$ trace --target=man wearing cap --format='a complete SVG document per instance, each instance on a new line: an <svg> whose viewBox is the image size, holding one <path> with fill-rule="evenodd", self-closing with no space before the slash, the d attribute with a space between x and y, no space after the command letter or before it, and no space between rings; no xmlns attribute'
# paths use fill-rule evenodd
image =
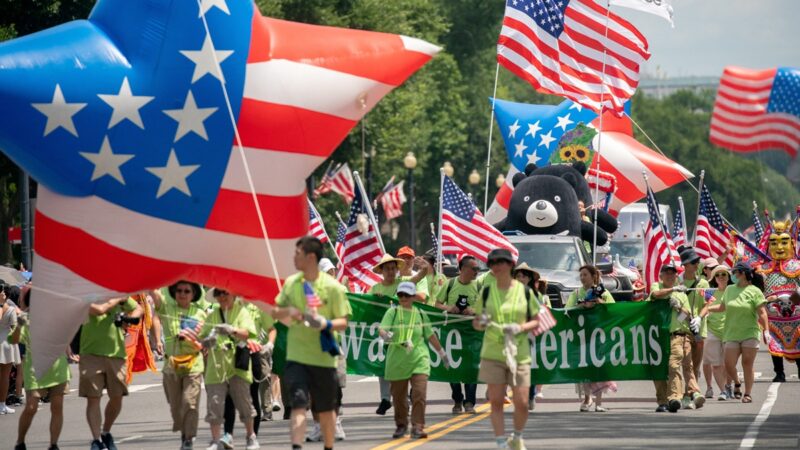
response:
<svg viewBox="0 0 800 450"><path fill-rule="evenodd" d="M416 285L416 300L425 304L430 294L428 283L426 276L428 272L428 265L421 258L417 259L414 250L408 246L404 246L399 249L396 257L400 259L405 263L398 268L400 272L399 277L401 281L413 281ZM413 271L415 263L416 262L420 269L417 273Z"/></svg>
<svg viewBox="0 0 800 450"><path fill-rule="evenodd" d="M688 246L679 248L681 263L684 268L682 284L687 288L686 294L689 301L690 323L696 329L692 329L693 334L692 345L692 362L695 380L699 379L700 371L702 367L704 344L704 340L707 336L707 329L706 320L699 314L705 305L705 292L710 286L707 280L699 277L698 270L701 259L693 247ZM701 408L705 400L700 391L690 391L690 383L685 384L686 391L681 405L687 409ZM712 399L713 390L705 396Z"/></svg>
<svg viewBox="0 0 800 450"><path fill-rule="evenodd" d="M653 284L650 290L651 294L648 301L667 301L672 309L670 327L670 348L668 380L654 380L658 405L656 412L676 412L682 407L681 400L684 395L684 380L689 387L690 392L699 392L692 365L691 347L692 339L692 331L689 326L689 301L685 293L687 289L681 284L677 284L677 268L670 263L662 265L660 272L660 282Z"/></svg>
<svg viewBox="0 0 800 450"><path fill-rule="evenodd" d="M475 280L478 272L478 264L476 258L470 255L464 255L459 262L459 273L458 277L450 279L438 293L435 306L439 309L452 314L469 315L474 315L474 309L478 294L479 287ZM462 383L450 383L454 405L451 412L458 414L462 412L475 413L476 394L477 384L464 384L462 389Z"/></svg>

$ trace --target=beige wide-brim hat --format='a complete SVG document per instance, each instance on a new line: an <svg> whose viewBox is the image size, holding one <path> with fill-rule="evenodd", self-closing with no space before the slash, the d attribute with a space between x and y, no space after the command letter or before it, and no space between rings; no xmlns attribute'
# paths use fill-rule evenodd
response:
<svg viewBox="0 0 800 450"><path fill-rule="evenodd" d="M535 274L539 273L529 266L526 262L522 262L522 263L518 265L513 269L513 274L515 275L518 271L528 272L532 278Z"/></svg>
<svg viewBox="0 0 800 450"><path fill-rule="evenodd" d="M405 262L401 259L393 257L391 254L384 254L380 261L372 268L373 272L377 274L382 274L382 266L387 263L391 262L395 262L399 269L403 269Z"/></svg>
<svg viewBox="0 0 800 450"><path fill-rule="evenodd" d="M724 272L728 274L730 279L731 271L731 270L727 265L723 264L719 264L713 268L710 274L710 279L714 279L715 276L719 273Z"/></svg>

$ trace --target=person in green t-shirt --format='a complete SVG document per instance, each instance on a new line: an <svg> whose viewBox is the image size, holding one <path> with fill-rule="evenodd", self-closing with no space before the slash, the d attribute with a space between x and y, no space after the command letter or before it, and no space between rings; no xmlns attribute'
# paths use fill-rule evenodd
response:
<svg viewBox="0 0 800 450"><path fill-rule="evenodd" d="M515 261L509 249L493 249L487 256L487 264L492 273L494 281L483 286L475 307L476 316L472 323L476 330L485 330L481 352L478 379L488 385L487 392L491 406L491 420L498 448L525 448L522 434L529 414L528 403L531 378L531 360L530 343L526 335L538 325L539 305L531 290L512 278L511 274ZM512 387L514 408L514 432L509 440L505 435L503 412L508 386Z"/></svg>
<svg viewBox="0 0 800 450"><path fill-rule="evenodd" d="M207 316L200 335L204 348L209 349L205 367L205 385L207 396L207 414L204 420L209 423L212 437L210 449L216 445L219 450L225 445L221 442L226 395L230 395L246 431L246 448L250 450L260 448L254 430L253 418L257 415L251 397L250 387L252 380L250 349L247 344L248 340L256 338L256 327L250 313L246 308L244 302L234 294L222 288L212 289L212 294L218 303L213 305Z"/></svg>
<svg viewBox="0 0 800 450"><path fill-rule="evenodd" d="M27 355L23 364L23 375L26 394L26 404L19 418L17 441L15 449L25 449L24 441L39 407L39 403L42 398L49 398L51 416L50 421L50 446L47 450L58 450L57 443L63 426L63 404L64 396L69 390L70 371L65 354L60 356L42 378L35 377L32 359L30 340L30 328L28 312L30 308L30 289L24 289L20 299L20 308L24 311L22 315L18 316L17 326L13 333L8 337L8 342L15 344L24 344L27 348Z"/></svg>
<svg viewBox="0 0 800 450"><path fill-rule="evenodd" d="M478 266L477 259L471 255L464 255L459 261L459 276L449 280L439 291L436 300L435 307L449 313L470 316L474 315L474 307L478 297L478 285L475 280L478 272ZM452 413L457 414L462 412L475 413L477 384L464 383L462 388L462 383L450 383L451 391L451 397L454 402Z"/></svg>
<svg viewBox="0 0 800 450"><path fill-rule="evenodd" d="M410 246L404 246L399 249L396 257L405 263L398 266L399 272L399 277L401 281L411 281L415 283L417 292L416 297L416 301L423 303L427 303L430 296L430 288L426 277L431 267L426 263L424 259L415 255L415 251ZM419 269L415 273L415 268Z"/></svg>
<svg viewBox="0 0 800 450"><path fill-rule="evenodd" d="M763 294L764 286L764 280L762 275L755 272L747 263L739 261L734 267L732 272L737 280L736 284L728 287L725 291L719 304L709 307L708 312L725 312L725 321L723 334L725 367L729 377L735 381L735 395L741 395L740 389L741 385L736 368L740 355L745 381L745 391L742 397L742 403L752 403L751 393L755 375L754 370L754 363L761 339L768 347L769 332L763 332L769 328L766 306L767 302Z"/></svg>
<svg viewBox="0 0 800 450"><path fill-rule="evenodd" d="M124 325L127 320L137 322L143 314L142 308L132 299L127 296L89 305L89 316L82 326L80 338L79 385L79 396L87 399L86 415L93 441L92 448L117 450L110 432L112 426L122 409L122 398L129 393L126 382L127 375ZM105 420L102 424L100 402L104 388L110 396L104 412Z"/></svg>
<svg viewBox="0 0 800 450"><path fill-rule="evenodd" d="M323 255L323 244L316 238L307 236L297 240L294 257L294 265L299 272L288 278L276 300L276 306L271 313L276 320L292 319L287 336L287 353L282 382L288 383L289 398L283 400L291 410L291 440L293 446L302 446L306 435L306 410L309 406L318 413L325 448L334 448L338 380L337 371L337 357L341 352L336 342L338 332L346 329L351 310L345 294L345 288L328 274L319 271L318 264Z"/></svg>
<svg viewBox="0 0 800 450"><path fill-rule="evenodd" d="M682 400L686 389L684 383L688 385L689 391L699 394L699 389L697 385L692 364L691 349L691 343L693 339L693 331L699 332L699 324L695 321L696 325L694 331L689 325L690 308L685 285L678 283L676 266L669 264L664 264L660 270L660 282L651 285L649 301L668 301L672 309L670 325L670 353L668 365L668 380L654 380L658 406L655 412L677 412L682 406ZM697 401L704 402L704 398L700 395Z"/></svg>
<svg viewBox="0 0 800 450"><path fill-rule="evenodd" d="M184 447L191 447L193 438L197 435L200 400L203 382L204 362L198 337L207 316L207 311L198 303L203 295L201 286L193 282L182 280L162 289L150 292L156 314L160 321L165 344L163 348L165 359L162 371L162 383L173 421L172 430L181 432L181 442Z"/></svg>
<svg viewBox="0 0 800 450"><path fill-rule="evenodd" d="M380 335L389 346L385 362L385 377L391 384L392 398L394 404L396 429L392 436L395 440L406 435L409 423L408 406L409 384L411 388L411 426L411 439L426 439L428 434L424 431L425 419L425 407L428 378L430 374L430 357L427 343L430 342L442 359L445 367L449 367L448 357L431 327L427 314L413 305L416 294L416 288L413 282L406 281L399 284L397 291L399 306L387 310L382 319L379 330Z"/></svg>
<svg viewBox="0 0 800 450"><path fill-rule="evenodd" d="M700 277L699 266L701 259L693 247L687 246L678 248L684 270L682 283L687 289L686 293L689 304L689 315L690 323L699 328L696 333L693 329L693 337L691 346L692 364L696 382L700 378L704 349L704 340L707 335L706 319L700 314L706 303L704 293L709 287L708 281ZM690 391L690 383L685 383L686 390L681 406L689 409L702 408L705 400L700 400L700 397L713 397L713 389L710 395L703 396L700 391L694 392Z"/></svg>
<svg viewBox="0 0 800 450"><path fill-rule="evenodd" d="M536 297L540 307L552 308L551 302L547 292L547 281L541 278L541 274L523 262L516 267L513 272L514 278L532 289ZM531 411L535 408L535 400L544 398L542 385L533 385L529 393L529 404L528 406Z"/></svg>
<svg viewBox="0 0 800 450"><path fill-rule="evenodd" d="M721 303L725 290L731 284L730 267L717 264L709 273L709 288L705 293L705 297L709 299L700 314L706 319L708 332L705 342L703 360L708 390L712 390L711 381L707 374L711 372L718 386L720 393L717 399L723 401L733 398L731 380L727 379L724 363L724 347L722 339L724 330L725 312L710 313L709 308Z"/></svg>
<svg viewBox="0 0 800 450"><path fill-rule="evenodd" d="M424 266L426 270L426 274L424 278L428 288L429 295L426 303L430 306L435 306L436 301L440 292L448 281L448 278L442 273L438 272L435 255L428 253L424 253L418 260L420 264L420 268Z"/></svg>

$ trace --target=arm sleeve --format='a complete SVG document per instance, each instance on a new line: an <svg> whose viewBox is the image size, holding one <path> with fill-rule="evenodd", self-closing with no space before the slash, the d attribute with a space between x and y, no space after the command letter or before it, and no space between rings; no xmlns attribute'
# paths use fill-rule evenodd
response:
<svg viewBox="0 0 800 450"><path fill-rule="evenodd" d="M394 315L396 312L396 308L389 308L385 313L381 321L379 328L385 331L392 331L391 326L394 319Z"/></svg>
<svg viewBox="0 0 800 450"><path fill-rule="evenodd" d="M435 300L443 304L447 304L446 292L447 292L449 286L451 281L448 280L439 290L436 296Z"/></svg>

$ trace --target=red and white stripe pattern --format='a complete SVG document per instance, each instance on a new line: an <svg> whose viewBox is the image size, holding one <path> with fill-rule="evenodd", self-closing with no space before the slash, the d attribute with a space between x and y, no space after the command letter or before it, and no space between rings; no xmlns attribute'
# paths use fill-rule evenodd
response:
<svg viewBox="0 0 800 450"><path fill-rule="evenodd" d="M647 200L648 210L650 217L645 233L645 246L646 258L644 264L644 275L647 290L654 283L659 281L660 269L666 264L670 264L681 269L680 258L675 245L670 238L666 230L661 225L658 213L658 206L653 192L648 189Z"/></svg>
<svg viewBox="0 0 800 450"><path fill-rule="evenodd" d="M800 143L800 117L786 112L772 112L767 109L772 96L776 74L780 69L755 70L730 66L725 68L721 78L711 119L710 141L714 144L733 151L746 152L773 149L783 149L792 156L796 156ZM795 96L781 101L797 102L797 86L795 86Z"/></svg>
<svg viewBox="0 0 800 450"><path fill-rule="evenodd" d="M357 286L361 292L366 292L373 285L381 281L381 277L372 271L373 267L379 262L383 254L375 226L368 220L365 208L369 208L368 204L362 200L360 190L356 190L356 195L351 205L351 210L341 256L340 255L341 265L337 278L341 281L346 277L351 285Z"/></svg>
<svg viewBox="0 0 800 450"><path fill-rule="evenodd" d="M533 336L538 336L542 334L555 326L557 322L549 308L545 306L541 306L540 311L537 316L538 323L536 327L530 332Z"/></svg>
<svg viewBox="0 0 800 450"><path fill-rule="evenodd" d="M318 212L312 202L308 199L309 213L309 230L308 235L315 237L325 244L329 242L329 238Z"/></svg>
<svg viewBox="0 0 800 450"><path fill-rule="evenodd" d="M721 255L726 254L726 258L725 262L730 268L735 263L735 257L734 252L728 252L728 246L731 241L731 235L706 185L703 185L700 196L700 205L696 227L695 249L699 256L717 258Z"/></svg>
<svg viewBox="0 0 800 450"><path fill-rule="evenodd" d="M342 196L347 203L351 203L355 194L354 193L355 185L352 173L347 163L344 163L335 170L331 175L329 181L329 190Z"/></svg>
<svg viewBox="0 0 800 450"><path fill-rule="evenodd" d="M535 1L508 0L497 47L498 62L541 92L563 96L599 112L603 109L609 109L622 114L624 102L634 94L638 84L640 67L650 56L647 40L634 26L591 0Z"/></svg>
<svg viewBox="0 0 800 450"><path fill-rule="evenodd" d="M394 184L382 193L380 200L386 220L390 220L402 216L403 212L403 206L406 202L406 198L403 191L404 181L399 182L401 183Z"/></svg>

